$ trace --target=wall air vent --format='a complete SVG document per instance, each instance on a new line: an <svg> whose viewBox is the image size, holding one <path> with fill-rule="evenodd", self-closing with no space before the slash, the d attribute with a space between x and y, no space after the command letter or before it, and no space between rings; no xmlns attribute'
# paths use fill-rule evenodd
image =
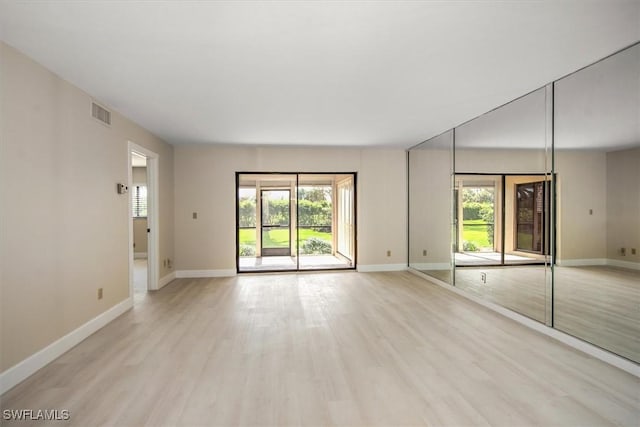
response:
<svg viewBox="0 0 640 427"><path fill-rule="evenodd" d="M107 125L111 125L111 112L103 107L99 105L92 101L91 109L91 113L92 117Z"/></svg>

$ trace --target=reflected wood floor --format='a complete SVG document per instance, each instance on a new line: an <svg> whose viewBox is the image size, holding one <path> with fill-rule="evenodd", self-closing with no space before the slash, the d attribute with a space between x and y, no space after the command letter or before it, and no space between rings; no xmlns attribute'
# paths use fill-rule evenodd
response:
<svg viewBox="0 0 640 427"><path fill-rule="evenodd" d="M554 280L555 284L554 298L555 304L554 327L640 363L640 271L613 267L597 266L595 267L556 267Z"/></svg>
<svg viewBox="0 0 640 427"><path fill-rule="evenodd" d="M69 409L72 420L53 424L85 426L108 425L130 426L221 425L475 425L517 426L538 425L638 425L640 418L640 379L565 346L410 273L343 273L286 274L207 279L178 279L158 292L151 292L131 310L1 397L1 409ZM6 425L30 425L26 421Z"/></svg>
<svg viewBox="0 0 640 427"><path fill-rule="evenodd" d="M632 360L640 363L640 272L628 269L603 266L581 267L566 267L556 266L554 273L554 327L560 330ZM456 268L456 286L460 288L543 323L550 322L550 287L546 285L551 281L550 270L541 266L518 267L470 268ZM487 282L483 283L480 276L483 271L487 274Z"/></svg>
<svg viewBox="0 0 640 427"><path fill-rule="evenodd" d="M545 324L550 324L550 307L547 303L551 297L547 283L551 283L551 271L543 266L509 266L507 267L472 267L456 268L455 277L455 286L517 312ZM486 273L486 284L481 279L481 273Z"/></svg>

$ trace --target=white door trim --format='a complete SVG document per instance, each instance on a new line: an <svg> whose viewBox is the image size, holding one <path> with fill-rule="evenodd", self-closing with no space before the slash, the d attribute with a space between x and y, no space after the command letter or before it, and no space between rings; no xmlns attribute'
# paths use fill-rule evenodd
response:
<svg viewBox="0 0 640 427"><path fill-rule="evenodd" d="M147 211L148 215L147 220L147 227L149 228L148 239L147 262L148 266L147 276L148 290L155 290L159 289L158 278L159 274L159 210L158 195L159 191L158 187L159 179L159 155L154 152L131 141L128 141L128 184L130 189L133 184L131 157L133 153L137 153L146 156L147 160L147 188L148 200ZM131 220L132 204L131 196L128 200L129 209L127 213L129 226L129 291L130 297L133 297L133 280L134 260L133 237L133 221Z"/></svg>

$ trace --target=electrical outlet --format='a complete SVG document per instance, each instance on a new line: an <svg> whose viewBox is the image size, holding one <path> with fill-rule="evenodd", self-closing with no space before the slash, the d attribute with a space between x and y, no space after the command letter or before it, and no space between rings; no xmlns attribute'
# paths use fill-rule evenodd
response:
<svg viewBox="0 0 640 427"><path fill-rule="evenodd" d="M626 247L625 249L624 247L620 249L620 253L622 256L626 256Z"/></svg>
<svg viewBox="0 0 640 427"><path fill-rule="evenodd" d="M167 268L171 269L172 267L172 262L170 258L167 258Z"/></svg>
<svg viewBox="0 0 640 427"><path fill-rule="evenodd" d="M387 257L390 257L391 255L391 251L389 250L387 250Z"/></svg>
<svg viewBox="0 0 640 427"><path fill-rule="evenodd" d="M427 256L427 250L425 250L427 249L423 250L423 256Z"/></svg>
<svg viewBox="0 0 640 427"><path fill-rule="evenodd" d="M98 300L102 299L103 297L103 288L98 288L97 292L97 296Z"/></svg>
<svg viewBox="0 0 640 427"><path fill-rule="evenodd" d="M637 251L636 253L636 248L631 248L631 253L632 255L636 255Z"/></svg>
<svg viewBox="0 0 640 427"><path fill-rule="evenodd" d="M481 273L481 278L482 282L486 284L487 282L487 274L484 272Z"/></svg>
<svg viewBox="0 0 640 427"><path fill-rule="evenodd" d="M193 212L192 214L192 218L195 219L199 218L198 217L198 213L197 212Z"/></svg>

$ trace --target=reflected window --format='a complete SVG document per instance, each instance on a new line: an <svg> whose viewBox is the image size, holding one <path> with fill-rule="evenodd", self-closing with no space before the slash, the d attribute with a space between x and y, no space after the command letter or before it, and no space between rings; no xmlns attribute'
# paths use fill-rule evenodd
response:
<svg viewBox="0 0 640 427"><path fill-rule="evenodd" d="M516 204L517 208L516 237L516 249L518 250L543 254L544 219L545 207L544 186L544 182L531 182L531 183L516 184Z"/></svg>

